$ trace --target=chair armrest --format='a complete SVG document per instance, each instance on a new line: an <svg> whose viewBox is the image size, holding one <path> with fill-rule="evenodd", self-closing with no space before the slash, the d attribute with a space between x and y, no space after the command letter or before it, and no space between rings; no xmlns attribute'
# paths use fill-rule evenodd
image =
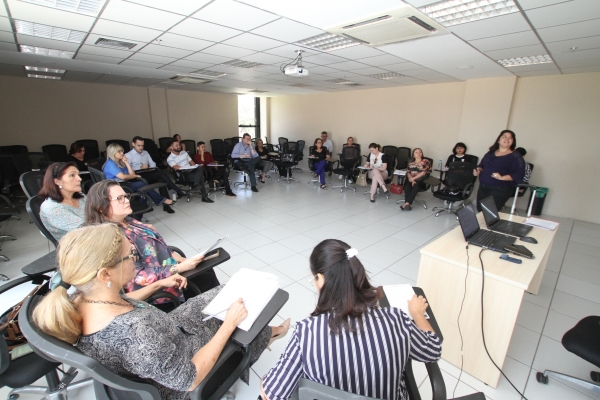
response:
<svg viewBox="0 0 600 400"><path fill-rule="evenodd" d="M468 183L463 190L462 195L463 199L467 199L471 196L474 186L474 184L472 183Z"/></svg>
<svg viewBox="0 0 600 400"><path fill-rule="evenodd" d="M247 348L252 343L256 337L262 330L285 304L289 298L289 293L279 288L278 290L265 307L250 329L247 332L240 329L236 329L230 338L235 342L238 343L242 346Z"/></svg>
<svg viewBox="0 0 600 400"><path fill-rule="evenodd" d="M159 299L166 298L170 299L173 303L175 308L179 307L181 303L178 297L170 293L163 290L159 290L146 299L145 302L150 303L151 303Z"/></svg>
<svg viewBox="0 0 600 400"><path fill-rule="evenodd" d="M10 200L7 196L0 194L0 199L2 199L11 209L15 209L14 203Z"/></svg>
<svg viewBox="0 0 600 400"><path fill-rule="evenodd" d="M146 185L138 189L137 190L137 191L145 193L151 190L156 189L163 187L165 187L168 185L165 183L154 183L156 184L152 184Z"/></svg>
<svg viewBox="0 0 600 400"><path fill-rule="evenodd" d="M177 247L173 246L167 246L168 249L172 252L174 252L178 254L182 257L186 258L186 256L184 252Z"/></svg>
<svg viewBox="0 0 600 400"><path fill-rule="evenodd" d="M446 400L446 389L442 373L436 361L432 363L425 363L428 374L432 388L433 400Z"/></svg>

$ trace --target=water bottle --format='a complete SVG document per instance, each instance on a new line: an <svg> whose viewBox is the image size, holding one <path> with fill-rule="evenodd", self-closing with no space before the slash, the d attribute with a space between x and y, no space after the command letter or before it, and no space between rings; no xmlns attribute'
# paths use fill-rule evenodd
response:
<svg viewBox="0 0 600 400"><path fill-rule="evenodd" d="M172 194L172 199L173 201L177 201L177 193L173 191Z"/></svg>
<svg viewBox="0 0 600 400"><path fill-rule="evenodd" d="M438 163L438 168L436 169L441 170L442 168L443 163L441 159L440 159Z"/></svg>

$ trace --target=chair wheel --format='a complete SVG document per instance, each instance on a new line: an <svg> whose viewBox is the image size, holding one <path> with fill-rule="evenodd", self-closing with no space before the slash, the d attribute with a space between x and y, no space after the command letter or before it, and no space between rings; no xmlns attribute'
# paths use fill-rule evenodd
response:
<svg viewBox="0 0 600 400"><path fill-rule="evenodd" d="M15 400L19 398L19 394L13 394L9 396L9 400Z"/></svg>
<svg viewBox="0 0 600 400"><path fill-rule="evenodd" d="M546 376L541 372L537 372L536 374L536 378L537 382L544 384L548 384L548 377Z"/></svg>
<svg viewBox="0 0 600 400"><path fill-rule="evenodd" d="M590 378L591 376L592 381L596 382L600 382L600 372L595 371L591 371L590 374Z"/></svg>

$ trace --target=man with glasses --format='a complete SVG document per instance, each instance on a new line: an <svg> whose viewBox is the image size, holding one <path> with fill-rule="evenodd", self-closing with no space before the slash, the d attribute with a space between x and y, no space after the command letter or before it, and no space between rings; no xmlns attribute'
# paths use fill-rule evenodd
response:
<svg viewBox="0 0 600 400"><path fill-rule="evenodd" d="M253 147L251 142L251 138L250 134L246 133L243 136L242 141L237 143L234 147L231 156L235 163L243 165L248 168L248 173L251 184L251 190L254 192L258 192L256 185L257 184L256 180L255 171L256 166L262 161L262 159Z"/></svg>
<svg viewBox="0 0 600 400"><path fill-rule="evenodd" d="M196 168L192 169L196 164L191 158L187 152L181 149L181 144L175 140L172 140L169 144L171 147L171 153L167 159L167 162L170 167L174 169L177 174L187 174L187 180L193 181L192 190L199 189L201 192L202 202L209 203L215 202L209 198L206 191L203 170L201 166L197 166Z"/></svg>

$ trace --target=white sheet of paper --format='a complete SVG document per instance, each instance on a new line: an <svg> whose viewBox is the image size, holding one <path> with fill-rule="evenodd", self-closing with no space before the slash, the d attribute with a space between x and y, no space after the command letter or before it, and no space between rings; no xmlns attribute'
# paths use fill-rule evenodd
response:
<svg viewBox="0 0 600 400"><path fill-rule="evenodd" d="M198 165L191 166L190 164L190 166L182 167L179 168L179 170L190 170L198 168Z"/></svg>
<svg viewBox="0 0 600 400"><path fill-rule="evenodd" d="M382 286L383 289L390 305L391 306L403 310L408 316L412 318L408 306L408 302L412 297L415 293L411 285L409 284L401 284L399 285L388 285ZM429 318L426 312L424 317Z"/></svg>
<svg viewBox="0 0 600 400"><path fill-rule="evenodd" d="M555 230L559 225L559 223L552 221L533 217L529 217L523 222L524 224L533 226L541 228L547 230Z"/></svg>
<svg viewBox="0 0 600 400"><path fill-rule="evenodd" d="M200 256L202 256L209 252L215 248L224 240L228 238L228 235L226 235L216 240L215 243L205 250L199 253L192 257L192 258L196 258Z"/></svg>
<svg viewBox="0 0 600 400"><path fill-rule="evenodd" d="M406 174L406 170L395 170L393 174L394 175L401 176L405 176Z"/></svg>

